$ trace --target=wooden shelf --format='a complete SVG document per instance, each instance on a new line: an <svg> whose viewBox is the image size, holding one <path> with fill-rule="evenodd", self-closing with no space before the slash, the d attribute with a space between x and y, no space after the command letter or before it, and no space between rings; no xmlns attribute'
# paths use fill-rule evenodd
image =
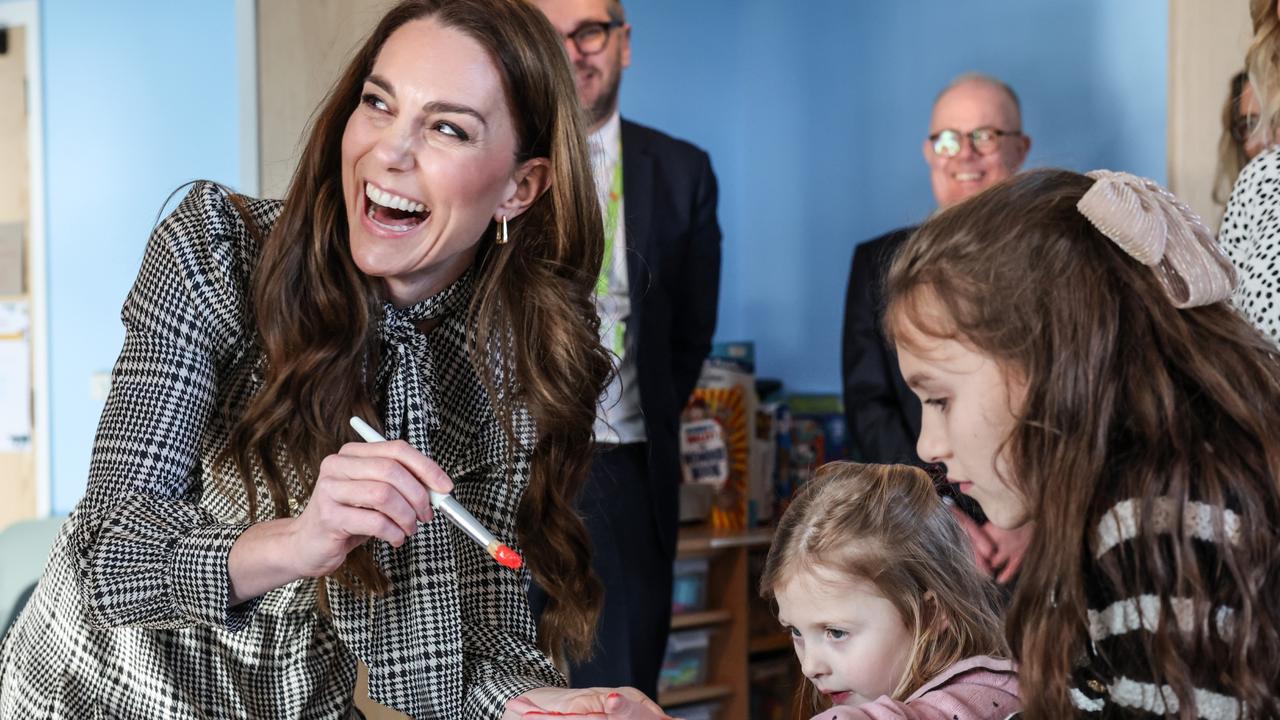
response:
<svg viewBox="0 0 1280 720"><path fill-rule="evenodd" d="M671 625L672 630L676 630L728 623L732 620L732 612L727 609L717 609L705 611L678 614L672 616Z"/></svg>
<svg viewBox="0 0 1280 720"><path fill-rule="evenodd" d="M735 532L712 531L705 526L685 526L680 528L677 550L677 558L704 558L707 562L707 575L705 579L705 611L673 616L672 629L676 631L702 627L713 627L706 652L705 685L660 694L658 701L664 708L711 701L719 703L718 720L746 720L749 716L750 611L755 591L751 570L751 559L767 549L773 535L773 528L756 528Z"/></svg>
<svg viewBox="0 0 1280 720"><path fill-rule="evenodd" d="M785 633L778 633L773 635L761 637L754 637L749 640L749 653L753 655L763 653L774 652L786 649L791 649L793 644L789 635Z"/></svg>
<svg viewBox="0 0 1280 720"><path fill-rule="evenodd" d="M772 540L774 530L770 527L738 531L714 531L702 526L681 527L677 547L677 554L684 556L706 554L713 551L741 547L767 547Z"/></svg>
<svg viewBox="0 0 1280 720"><path fill-rule="evenodd" d="M735 690L729 685L705 685L664 692L659 694L658 702L664 709L689 704L726 698L734 694Z"/></svg>

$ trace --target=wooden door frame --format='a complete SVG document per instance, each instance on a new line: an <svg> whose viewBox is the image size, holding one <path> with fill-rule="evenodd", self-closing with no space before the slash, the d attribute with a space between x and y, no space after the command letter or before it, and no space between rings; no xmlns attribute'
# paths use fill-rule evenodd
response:
<svg viewBox="0 0 1280 720"><path fill-rule="evenodd" d="M30 232L27 257L28 294L30 305L30 343L32 354L33 394L33 448L36 472L36 513L39 518L49 515L51 508L51 443L49 413L49 388L45 214L45 202L43 126L43 86L40 20L37 0L0 0L0 25L8 27L23 26L25 39L28 113L27 131L28 169L28 220Z"/></svg>

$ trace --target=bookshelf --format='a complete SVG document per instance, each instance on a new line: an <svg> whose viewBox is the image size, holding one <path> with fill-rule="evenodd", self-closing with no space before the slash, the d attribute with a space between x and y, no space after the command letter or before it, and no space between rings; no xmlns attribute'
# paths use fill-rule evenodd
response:
<svg viewBox="0 0 1280 720"><path fill-rule="evenodd" d="M752 664L756 659L772 660L786 665L785 679L797 677L790 638L760 614L766 611L758 598L754 568L759 567L773 537L773 528L758 528L735 532L714 532L704 526L681 527L677 549L677 559L707 559L706 610L672 616L672 632L693 629L708 629L712 634L706 658L706 683L659 694L658 703L670 714L679 718L682 707L709 701L720 702L719 720L774 720L772 712L753 716L752 698Z"/></svg>

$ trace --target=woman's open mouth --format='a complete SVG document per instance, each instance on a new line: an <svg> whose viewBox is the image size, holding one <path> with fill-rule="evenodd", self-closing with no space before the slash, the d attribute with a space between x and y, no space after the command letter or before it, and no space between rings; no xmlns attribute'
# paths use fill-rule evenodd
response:
<svg viewBox="0 0 1280 720"><path fill-rule="evenodd" d="M423 203L382 190L371 183L365 182L366 207L365 215L374 226L386 232L397 233L405 233L411 231L426 221L430 214Z"/></svg>

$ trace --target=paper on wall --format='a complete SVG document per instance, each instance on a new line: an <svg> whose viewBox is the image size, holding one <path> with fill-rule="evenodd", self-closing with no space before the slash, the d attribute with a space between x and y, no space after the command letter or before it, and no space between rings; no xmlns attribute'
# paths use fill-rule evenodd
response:
<svg viewBox="0 0 1280 720"><path fill-rule="evenodd" d="M32 429L30 344L28 304L24 301L0 301L0 452L23 452L30 449Z"/></svg>

